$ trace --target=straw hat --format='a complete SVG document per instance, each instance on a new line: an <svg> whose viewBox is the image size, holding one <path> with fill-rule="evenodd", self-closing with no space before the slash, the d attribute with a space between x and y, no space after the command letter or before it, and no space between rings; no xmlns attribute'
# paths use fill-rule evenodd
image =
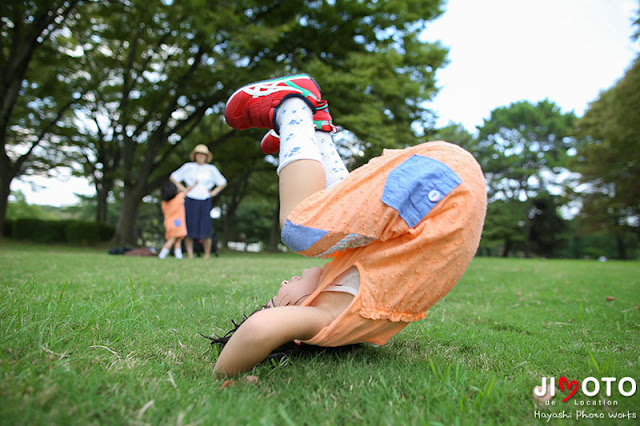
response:
<svg viewBox="0 0 640 426"><path fill-rule="evenodd" d="M190 155L190 159L192 162L195 161L195 154L198 153L202 153L207 155L207 162L211 162L212 158L212 154L209 150L207 146L203 144L198 144L193 150Z"/></svg>

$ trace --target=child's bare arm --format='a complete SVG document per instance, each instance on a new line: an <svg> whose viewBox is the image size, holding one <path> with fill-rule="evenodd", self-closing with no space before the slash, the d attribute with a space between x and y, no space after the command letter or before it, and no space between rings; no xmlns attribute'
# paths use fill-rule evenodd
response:
<svg viewBox="0 0 640 426"><path fill-rule="evenodd" d="M193 185L189 186L183 189L185 190L181 192L187 193L197 185L198 181L196 180Z"/></svg>
<svg viewBox="0 0 640 426"><path fill-rule="evenodd" d="M226 345L220 355L214 368L216 372L226 375L233 375L247 370L261 362L270 354L272 350L283 344L297 339L304 340L311 338L335 318L331 313L322 309L315 307L286 306L263 310L256 313L247 319L237 330Z"/></svg>

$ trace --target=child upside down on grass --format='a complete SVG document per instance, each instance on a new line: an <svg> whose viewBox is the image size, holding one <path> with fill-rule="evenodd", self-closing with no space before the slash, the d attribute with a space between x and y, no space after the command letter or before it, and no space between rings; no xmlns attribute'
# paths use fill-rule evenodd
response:
<svg viewBox="0 0 640 426"><path fill-rule="evenodd" d="M249 84L237 90L228 100L225 115L228 124L235 129L271 128L260 145L268 153L279 151L280 218L283 242L295 252L312 257L333 258L323 267L312 268L282 283L278 293L263 308L246 319L225 343L214 369L222 375L233 375L248 370L262 361L275 349L289 342L330 347L366 342L381 345L411 322L423 319L428 309L450 291L466 270L478 247L486 210L485 184L481 169L473 157L460 147L446 142L431 142L399 150L390 150L349 174L336 151L329 132L335 129L317 83L308 75L302 74Z"/></svg>

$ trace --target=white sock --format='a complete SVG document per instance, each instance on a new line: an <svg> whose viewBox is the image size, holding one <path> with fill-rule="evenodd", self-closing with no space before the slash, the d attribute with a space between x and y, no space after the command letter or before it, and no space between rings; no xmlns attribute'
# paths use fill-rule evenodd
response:
<svg viewBox="0 0 640 426"><path fill-rule="evenodd" d="M330 133L319 131L315 131L315 143L321 155L326 178L326 187L328 188L334 185L346 177L349 173L336 148Z"/></svg>
<svg viewBox="0 0 640 426"><path fill-rule="evenodd" d="M181 248L174 248L174 255L176 259L183 259L183 254Z"/></svg>
<svg viewBox="0 0 640 426"><path fill-rule="evenodd" d="M295 97L285 100L278 108L276 118L280 133L280 145L278 173L287 165L292 162L305 159L308 160L314 160L322 163L322 158L314 142L315 130L312 111L308 105L300 98Z"/></svg>
<svg viewBox="0 0 640 426"><path fill-rule="evenodd" d="M167 256L170 250L167 248L163 247L160 252L158 256L161 259L165 259Z"/></svg>

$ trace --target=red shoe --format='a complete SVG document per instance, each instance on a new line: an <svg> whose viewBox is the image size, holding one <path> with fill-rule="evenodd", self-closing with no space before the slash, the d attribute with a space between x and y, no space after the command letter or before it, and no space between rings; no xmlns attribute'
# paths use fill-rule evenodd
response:
<svg viewBox="0 0 640 426"><path fill-rule="evenodd" d="M328 110L328 104L324 109L319 109L313 116L314 123L317 131L321 131L329 133L336 133L342 129L338 126L335 126L332 122L332 118ZM260 143L260 147L263 153L270 155L278 152L280 148L280 138L276 131L272 129L264 135Z"/></svg>
<svg viewBox="0 0 640 426"><path fill-rule="evenodd" d="M312 77L306 74L300 74L247 84L234 92L227 102L225 110L225 118L229 126L238 130L247 129L251 127L277 129L275 121L275 111L282 101L293 96L303 99L310 107L314 113L326 107L327 102L321 99L321 92L319 86Z"/></svg>
<svg viewBox="0 0 640 426"><path fill-rule="evenodd" d="M328 107L328 103L327 102L323 108L317 108L316 112L313 116L313 120L317 131L321 131L329 133L336 133L342 130L342 128L333 124L331 115L330 115Z"/></svg>
<svg viewBox="0 0 640 426"><path fill-rule="evenodd" d="M279 151L280 143L280 138L278 134L272 129L267 132L262 139L260 143L260 147L263 153L268 155L277 153Z"/></svg>

